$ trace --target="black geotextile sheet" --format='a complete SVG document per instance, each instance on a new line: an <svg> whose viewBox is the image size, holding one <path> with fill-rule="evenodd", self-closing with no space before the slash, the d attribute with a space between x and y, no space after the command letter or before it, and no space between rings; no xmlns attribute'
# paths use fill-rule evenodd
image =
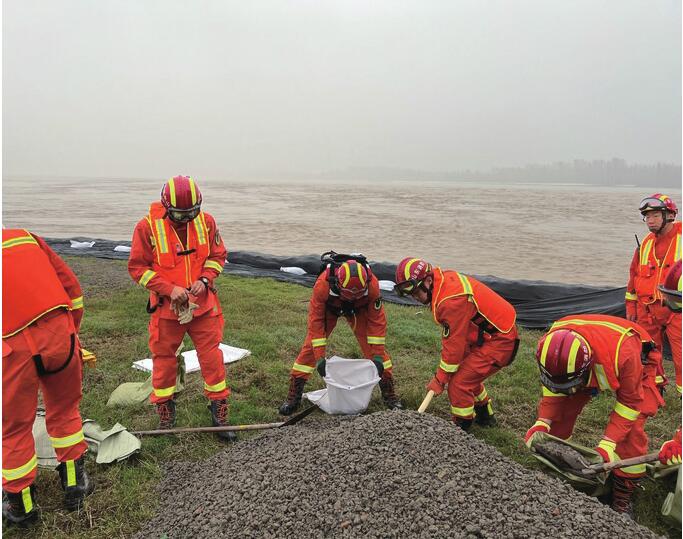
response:
<svg viewBox="0 0 683 539"><path fill-rule="evenodd" d="M477 279L489 286L512 304L517 312L517 321L519 326L532 329L545 329L555 320L570 314L608 314L618 316L625 316L624 299L626 287L608 288L525 280L509 280L486 275L474 275ZM320 255L310 255L289 257L269 255L246 251L229 252L228 261L224 269L226 273L248 277L266 277L281 281L312 287L320 268ZM50 246L59 254L92 256L109 259L128 259L128 253L113 251L116 245L131 246L129 241L116 242L109 240L80 238L72 238L77 241L95 241L94 247L83 249L72 248L69 239L46 239ZM394 280L396 264L383 262L371 262L372 270L380 280ZM412 299L400 298L392 291L383 291L382 295L385 301L398 304L417 305ZM297 275L281 271L280 267L300 267L306 271L307 275Z"/></svg>

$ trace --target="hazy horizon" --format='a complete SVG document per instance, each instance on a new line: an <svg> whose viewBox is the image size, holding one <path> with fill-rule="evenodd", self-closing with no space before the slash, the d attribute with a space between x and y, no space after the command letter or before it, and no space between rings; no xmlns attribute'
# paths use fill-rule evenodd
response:
<svg viewBox="0 0 683 539"><path fill-rule="evenodd" d="M90 177L167 177L181 171L199 178L286 178L362 168L411 170L437 174L463 170L480 171L562 161L623 159L630 163L681 163L681 5L679 1L609 0L603 2L489 1L319 1L242 3L233 1L123 0L28 0L3 2L3 173L7 175L44 175Z"/></svg>

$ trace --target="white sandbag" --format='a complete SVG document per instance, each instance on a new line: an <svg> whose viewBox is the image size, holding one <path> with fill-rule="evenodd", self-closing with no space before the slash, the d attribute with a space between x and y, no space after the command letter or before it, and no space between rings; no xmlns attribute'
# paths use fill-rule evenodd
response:
<svg viewBox="0 0 683 539"><path fill-rule="evenodd" d="M70 240L71 248L76 249L86 249L94 247L95 241L85 242L81 242L73 240Z"/></svg>
<svg viewBox="0 0 683 539"><path fill-rule="evenodd" d="M116 252L131 252L131 248L130 246L120 245L116 245L113 250Z"/></svg>
<svg viewBox="0 0 683 539"><path fill-rule="evenodd" d="M326 374L324 380L328 388L307 393L303 396L327 413L347 415L357 414L366 410L372 396L372 391L380 380L374 363L366 359L348 359L335 356L326 361Z"/></svg>
<svg viewBox="0 0 683 539"><path fill-rule="evenodd" d="M306 272L303 268L297 267L280 267L280 271L290 273L296 275L302 275L306 274Z"/></svg>
<svg viewBox="0 0 683 539"><path fill-rule="evenodd" d="M393 291L394 289L395 284L393 281L389 280L379 280L379 286L381 290L389 291Z"/></svg>
<svg viewBox="0 0 683 539"><path fill-rule="evenodd" d="M226 364L238 361L251 355L249 350L234 347L221 343L219 347L223 353L223 363ZM198 358L196 350L191 350L181 353L184 360L186 373L196 372L200 370ZM152 359L148 358L141 360L135 361L132 366L135 369L145 372L152 372Z"/></svg>

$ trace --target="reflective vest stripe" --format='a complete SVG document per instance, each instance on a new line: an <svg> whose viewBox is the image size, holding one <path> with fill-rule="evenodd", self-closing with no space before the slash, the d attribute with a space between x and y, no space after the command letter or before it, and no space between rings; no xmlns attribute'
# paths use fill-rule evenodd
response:
<svg viewBox="0 0 683 539"><path fill-rule="evenodd" d="M203 245L207 243L207 234L206 225L202 221L202 216L200 213L193 221L197 235L197 239L198 243Z"/></svg>
<svg viewBox="0 0 683 539"><path fill-rule="evenodd" d="M611 387L609 383L603 366L594 362L593 368L597 378L599 386L601 390L611 390Z"/></svg>
<svg viewBox="0 0 683 539"><path fill-rule="evenodd" d="M163 219L155 219L155 228L156 232L155 236L158 240L157 241L157 246L160 254L164 254L169 253L168 240Z"/></svg>
<svg viewBox="0 0 683 539"><path fill-rule="evenodd" d="M215 261L209 260L207 260L204 264L205 269L206 268L213 269L219 272L220 274L223 270L223 266L219 263Z"/></svg>
<svg viewBox="0 0 683 539"><path fill-rule="evenodd" d="M55 437L50 437L51 443L54 449L61 448L65 448L73 446L79 443L84 440L84 435L82 429L77 432L68 436L59 438Z"/></svg>
<svg viewBox="0 0 683 539"><path fill-rule="evenodd" d="M640 412L621 403L621 402L617 401L614 407L614 411L620 416L630 421L634 421L638 419Z"/></svg>
<svg viewBox="0 0 683 539"><path fill-rule="evenodd" d="M316 338L318 339L313 339L312 338L311 343L313 347L317 347L326 346L327 344L327 338Z"/></svg>
<svg viewBox="0 0 683 539"><path fill-rule="evenodd" d="M14 247L25 244L33 244L38 245L37 241L36 241L30 234L26 236L22 236L3 241L2 246L3 249Z"/></svg>
<svg viewBox="0 0 683 539"><path fill-rule="evenodd" d="M83 296L81 296L71 300L71 308L72 310L81 309L84 307L84 303Z"/></svg>
<svg viewBox="0 0 683 539"><path fill-rule="evenodd" d="M154 395L157 397L166 397L170 396L174 394L176 390L176 386L175 385L167 388L154 388Z"/></svg>
<svg viewBox="0 0 683 539"><path fill-rule="evenodd" d="M460 364L450 364L446 363L443 359L440 362L439 367L446 372L452 373L456 372L459 368Z"/></svg>
<svg viewBox="0 0 683 539"><path fill-rule="evenodd" d="M466 418L471 417L474 413L474 406L471 406L462 408L451 406L451 413L459 417Z"/></svg>
<svg viewBox="0 0 683 539"><path fill-rule="evenodd" d="M205 382L204 385L204 389L209 392L219 392L225 390L227 387L226 381L224 380L214 385L210 385Z"/></svg>
<svg viewBox="0 0 683 539"><path fill-rule="evenodd" d="M311 373L315 370L315 367L303 365L296 363L295 362L292 368L293 371L301 372L306 374L310 374Z"/></svg>
<svg viewBox="0 0 683 539"><path fill-rule="evenodd" d="M35 453L29 460L28 462L23 465L13 469L2 469L2 476L6 481L10 481L19 479L27 475L34 470L37 466L37 456Z"/></svg>
<svg viewBox="0 0 683 539"><path fill-rule="evenodd" d="M381 345L385 344L385 337L379 336L367 336L367 340L368 344L372 344Z"/></svg>
<svg viewBox="0 0 683 539"><path fill-rule="evenodd" d="M459 273L457 273L463 287L464 293L468 295L473 295L473 291L470 283L466 276Z"/></svg>
<svg viewBox="0 0 683 539"><path fill-rule="evenodd" d="M648 263L649 256L654 244L654 239L649 239L642 244L640 250L640 264L641 266L649 264Z"/></svg>
<svg viewBox="0 0 683 539"><path fill-rule="evenodd" d="M138 280L139 284L145 287L148 283L156 274L156 272L152 270L146 270L143 274L139 281Z"/></svg>

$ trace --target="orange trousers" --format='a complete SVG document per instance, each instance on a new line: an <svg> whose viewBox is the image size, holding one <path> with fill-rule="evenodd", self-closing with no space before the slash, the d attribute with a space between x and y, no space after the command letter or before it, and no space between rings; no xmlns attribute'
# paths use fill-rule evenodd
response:
<svg viewBox="0 0 683 539"><path fill-rule="evenodd" d="M508 334L496 334L490 340L486 340L481 346L472 346L466 354L457 370L451 377L448 384L448 394L451 407L451 413L454 418L465 419L472 419L475 414L475 406L487 406L491 401L483 382L502 368L510 364L516 344L517 331L514 327Z"/></svg>
<svg viewBox="0 0 683 539"><path fill-rule="evenodd" d="M315 368L317 360L314 354L311 335L307 333L303 346L293 365L291 372L292 376L307 380ZM371 345L367 343L367 320L365 312L361 311L353 317L349 318L345 317L355 336L361 348L363 354L366 359L372 359L374 355ZM337 324L338 317L329 312L326 312L326 338L330 336ZM385 349L382 358L384 369L384 373L382 377L386 379L392 377L392 361Z"/></svg>
<svg viewBox="0 0 683 539"><path fill-rule="evenodd" d="M674 313L665 306L660 303L655 303L648 305L638 302L636 314L637 318L636 322L646 329L657 345L658 349L662 351L662 345L664 334L667 338L672 352L672 357L674 365L676 382L676 388L680 396L682 389L681 359L682 333L681 313Z"/></svg>
<svg viewBox="0 0 683 539"><path fill-rule="evenodd" d="M33 483L37 473L37 461L32 430L37 408L38 390L42 391L46 415L46 427L59 462L64 462L79 459L87 449L82 430L82 421L79 409L82 393L82 362L79 344L71 314L61 309L47 314L21 332L3 340L2 377L2 461L3 489L11 493L18 493ZM48 371L59 369L72 356L65 368L57 373L39 376L33 357L40 354L44 368Z"/></svg>
<svg viewBox="0 0 683 539"><path fill-rule="evenodd" d="M172 399L176 390L177 364L176 352L187 332L196 348L201 371L204 381L204 394L211 400L219 400L227 398L231 392L227 386L222 352L219 347L223 334L224 320L222 314L216 316L210 311L205 314L195 318L187 324L180 324L177 320L161 318L156 313L152 315L149 325L149 348L152 353L153 367L152 379L153 391L150 399L152 403L160 403Z"/></svg>

